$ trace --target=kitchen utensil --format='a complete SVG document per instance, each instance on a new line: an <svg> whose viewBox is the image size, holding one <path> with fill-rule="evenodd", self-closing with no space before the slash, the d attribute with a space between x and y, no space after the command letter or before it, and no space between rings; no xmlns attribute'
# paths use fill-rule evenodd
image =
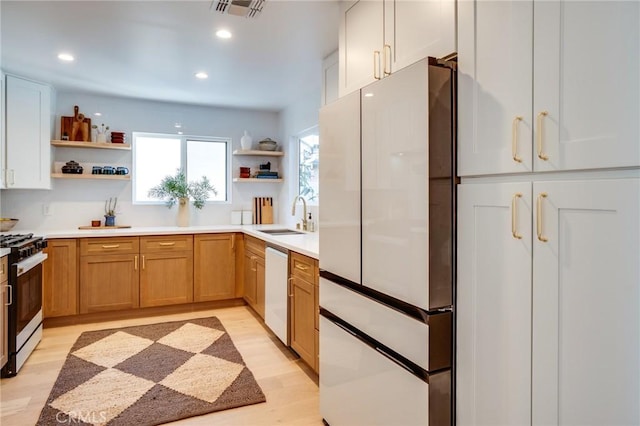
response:
<svg viewBox="0 0 640 426"><path fill-rule="evenodd" d="M100 166L93 166L92 169L92 174L102 174L103 172L103 168Z"/></svg>
<svg viewBox="0 0 640 426"><path fill-rule="evenodd" d="M62 116L61 119L61 135L67 134L70 141L83 141L88 142L90 139L91 119L84 116L84 114L79 113L79 108L76 104L74 107L74 117Z"/></svg>
<svg viewBox="0 0 640 426"><path fill-rule="evenodd" d="M271 197L267 197L262 199L262 222L260 223L267 224L273 224L273 201Z"/></svg>
<svg viewBox="0 0 640 426"><path fill-rule="evenodd" d="M110 166L105 166L102 168L103 170L102 174L111 175L115 174L115 170L114 167Z"/></svg>
<svg viewBox="0 0 640 426"><path fill-rule="evenodd" d="M0 218L0 232L5 232L10 230L16 225L19 220L20 219L6 218Z"/></svg>
<svg viewBox="0 0 640 426"><path fill-rule="evenodd" d="M129 169L126 167L120 167L122 166L118 167L117 166L115 174L120 175L126 175L129 173Z"/></svg>
<svg viewBox="0 0 640 426"><path fill-rule="evenodd" d="M265 138L264 140L259 141L259 149L265 151L275 151L277 146L277 142L269 138Z"/></svg>

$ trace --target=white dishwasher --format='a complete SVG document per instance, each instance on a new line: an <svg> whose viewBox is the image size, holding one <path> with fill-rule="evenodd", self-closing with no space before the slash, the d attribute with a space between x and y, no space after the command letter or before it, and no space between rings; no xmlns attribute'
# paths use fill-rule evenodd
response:
<svg viewBox="0 0 640 426"><path fill-rule="evenodd" d="M267 247L265 258L265 323L284 344L288 347L288 302L289 298L288 287L288 253L284 252L272 247Z"/></svg>

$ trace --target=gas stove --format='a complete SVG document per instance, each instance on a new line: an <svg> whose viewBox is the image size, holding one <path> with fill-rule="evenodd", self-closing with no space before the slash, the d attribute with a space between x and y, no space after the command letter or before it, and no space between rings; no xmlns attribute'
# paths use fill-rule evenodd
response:
<svg viewBox="0 0 640 426"><path fill-rule="evenodd" d="M43 237L35 236L31 233L27 234L0 234L0 248L11 248L11 262L18 262L40 252L47 247L47 242Z"/></svg>

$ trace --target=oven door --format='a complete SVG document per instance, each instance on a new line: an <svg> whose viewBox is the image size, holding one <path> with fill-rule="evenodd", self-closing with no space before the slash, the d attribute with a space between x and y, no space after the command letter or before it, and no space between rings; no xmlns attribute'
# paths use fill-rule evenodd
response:
<svg viewBox="0 0 640 426"><path fill-rule="evenodd" d="M42 309L42 264L47 258L47 254L43 253L38 253L16 264L16 279L14 288L13 301L16 310L16 335L20 334ZM18 350L20 346L18 343Z"/></svg>

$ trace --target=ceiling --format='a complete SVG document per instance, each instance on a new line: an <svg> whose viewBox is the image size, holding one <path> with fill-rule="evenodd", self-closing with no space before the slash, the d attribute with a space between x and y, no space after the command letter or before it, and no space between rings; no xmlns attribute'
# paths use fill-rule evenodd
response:
<svg viewBox="0 0 640 426"><path fill-rule="evenodd" d="M2 69L7 72L51 84L59 91L76 91L181 103L246 108L277 111L307 95L321 84L322 59L338 48L339 6L335 0L267 0L261 13L254 19L219 13L210 8L210 1L1 1L0 3ZM214 34L220 27L232 31L233 37L227 40L217 38ZM56 58L62 51L74 54L75 62L63 63ZM201 70L210 76L205 80L198 80L193 75Z"/></svg>

